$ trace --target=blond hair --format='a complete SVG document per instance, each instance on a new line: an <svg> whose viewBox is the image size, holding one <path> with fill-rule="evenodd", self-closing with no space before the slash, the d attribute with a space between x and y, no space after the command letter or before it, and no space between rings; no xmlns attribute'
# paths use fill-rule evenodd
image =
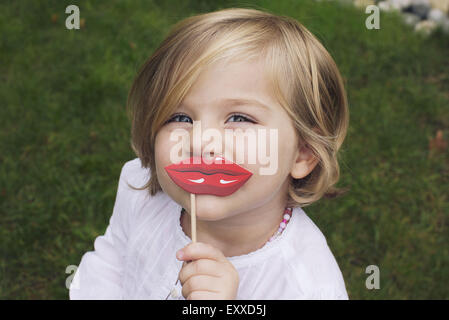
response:
<svg viewBox="0 0 449 320"><path fill-rule="evenodd" d="M343 192L333 187L339 179L340 172L337 155L346 135L349 118L346 96L342 79L338 69L331 56L321 44L307 29L294 19L255 9L239 8L228 8L222 10L188 17L176 24L162 43L140 69L129 92L127 106L132 123L131 136L131 146L145 168L151 168L151 178L144 186L136 189L148 189L152 196L162 190L157 179L154 153L155 139L158 131L176 109L203 69L208 65L220 60L230 61L240 59L265 58L267 73L272 81L274 94L291 119L301 142L308 146L320 161L308 176L302 179L290 178L288 197L288 205L293 207L309 205L324 196L335 195Z"/></svg>

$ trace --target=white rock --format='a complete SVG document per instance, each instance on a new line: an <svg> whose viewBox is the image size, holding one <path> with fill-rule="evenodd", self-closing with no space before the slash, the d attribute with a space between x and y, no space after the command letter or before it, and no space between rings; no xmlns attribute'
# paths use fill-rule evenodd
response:
<svg viewBox="0 0 449 320"><path fill-rule="evenodd" d="M377 4L377 6L378 6L380 10L388 12L389 11L395 10L394 9L394 8L391 4L390 2L386 1L382 1Z"/></svg>
<svg viewBox="0 0 449 320"><path fill-rule="evenodd" d="M428 14L428 19L433 21L440 25L441 24L442 24L446 17L444 13L444 12L439 9L431 9L429 13Z"/></svg>
<svg viewBox="0 0 449 320"><path fill-rule="evenodd" d="M402 17L404 21L406 24L414 27L420 20L420 17L411 13L403 13Z"/></svg>
<svg viewBox="0 0 449 320"><path fill-rule="evenodd" d="M415 31L419 32L427 36L431 34L437 27L437 26L436 22L429 20L422 20L424 21L420 21L415 27Z"/></svg>
<svg viewBox="0 0 449 320"><path fill-rule="evenodd" d="M409 4L414 5L423 5L430 6L430 0L412 0L410 1L411 3Z"/></svg>
<svg viewBox="0 0 449 320"><path fill-rule="evenodd" d="M388 1L393 8L399 10L403 9L411 5L411 0L388 0Z"/></svg>
<svg viewBox="0 0 449 320"><path fill-rule="evenodd" d="M445 14L449 14L449 0L430 0L431 7L434 8L439 9L445 13Z"/></svg>

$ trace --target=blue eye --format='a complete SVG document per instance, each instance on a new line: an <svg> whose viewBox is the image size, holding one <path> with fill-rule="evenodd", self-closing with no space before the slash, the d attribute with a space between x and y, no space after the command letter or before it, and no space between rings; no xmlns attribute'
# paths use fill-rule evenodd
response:
<svg viewBox="0 0 449 320"><path fill-rule="evenodd" d="M168 120L167 119L166 123L175 122L184 122L193 123L193 122L189 116L182 114L176 114ZM243 115L239 114L234 114L228 119L233 119L235 120L230 122L247 122L254 123L256 122L247 117Z"/></svg>
<svg viewBox="0 0 449 320"><path fill-rule="evenodd" d="M189 122L190 119L191 121L190 117L187 116L182 114L178 114L169 119L166 123L173 122Z"/></svg>
<svg viewBox="0 0 449 320"><path fill-rule="evenodd" d="M239 120L233 121L231 122L248 122L255 123L254 121L245 116L239 114L235 114L233 115L228 119L230 119L234 117Z"/></svg>

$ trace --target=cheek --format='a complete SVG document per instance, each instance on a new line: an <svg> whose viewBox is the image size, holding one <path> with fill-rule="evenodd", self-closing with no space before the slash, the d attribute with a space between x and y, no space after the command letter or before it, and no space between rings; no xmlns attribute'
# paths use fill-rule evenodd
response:
<svg viewBox="0 0 449 320"><path fill-rule="evenodd" d="M164 151L164 145L165 144L161 143L161 136L159 133L156 137L155 142L155 157L156 167L158 168L160 165L162 159L160 158L165 154Z"/></svg>
<svg viewBox="0 0 449 320"><path fill-rule="evenodd" d="M170 165L181 160L176 158L182 155L181 148L183 139L181 137L177 140L171 140L170 138L173 132L172 130L166 130L162 129L157 135L155 141L155 154L156 174L157 174L159 183L164 192L170 195L172 198L177 199L177 195L181 189L175 184L166 172L165 167ZM173 150L179 155L173 159L171 159L171 155Z"/></svg>
<svg viewBox="0 0 449 320"><path fill-rule="evenodd" d="M177 142L176 141L172 141L170 140L171 134L171 132L167 130L161 130L157 135L155 141L155 149L156 157L159 161L168 164L166 165L170 164L170 154L171 150L173 147Z"/></svg>
<svg viewBox="0 0 449 320"><path fill-rule="evenodd" d="M258 160L257 165L253 167L257 170L260 175L269 179L285 179L289 174L294 156L296 141L294 128L290 127L284 127L280 129L276 128L272 128L266 131L266 134L260 135L258 140L258 144L257 156Z"/></svg>
<svg viewBox="0 0 449 320"><path fill-rule="evenodd" d="M159 181L164 175L164 167L170 165L170 152L171 144L170 146L171 141L169 141L169 136L165 132L161 132L156 136L155 143L155 158L156 170L158 175Z"/></svg>

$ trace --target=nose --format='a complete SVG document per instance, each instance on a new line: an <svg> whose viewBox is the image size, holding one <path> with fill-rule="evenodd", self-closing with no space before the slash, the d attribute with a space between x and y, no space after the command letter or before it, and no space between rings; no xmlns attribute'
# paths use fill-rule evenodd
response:
<svg viewBox="0 0 449 320"><path fill-rule="evenodd" d="M205 159L212 159L221 154L223 149L222 129L221 131L216 124L209 122L199 120L197 121L193 121L193 128L190 132L190 156L197 157L202 157Z"/></svg>

